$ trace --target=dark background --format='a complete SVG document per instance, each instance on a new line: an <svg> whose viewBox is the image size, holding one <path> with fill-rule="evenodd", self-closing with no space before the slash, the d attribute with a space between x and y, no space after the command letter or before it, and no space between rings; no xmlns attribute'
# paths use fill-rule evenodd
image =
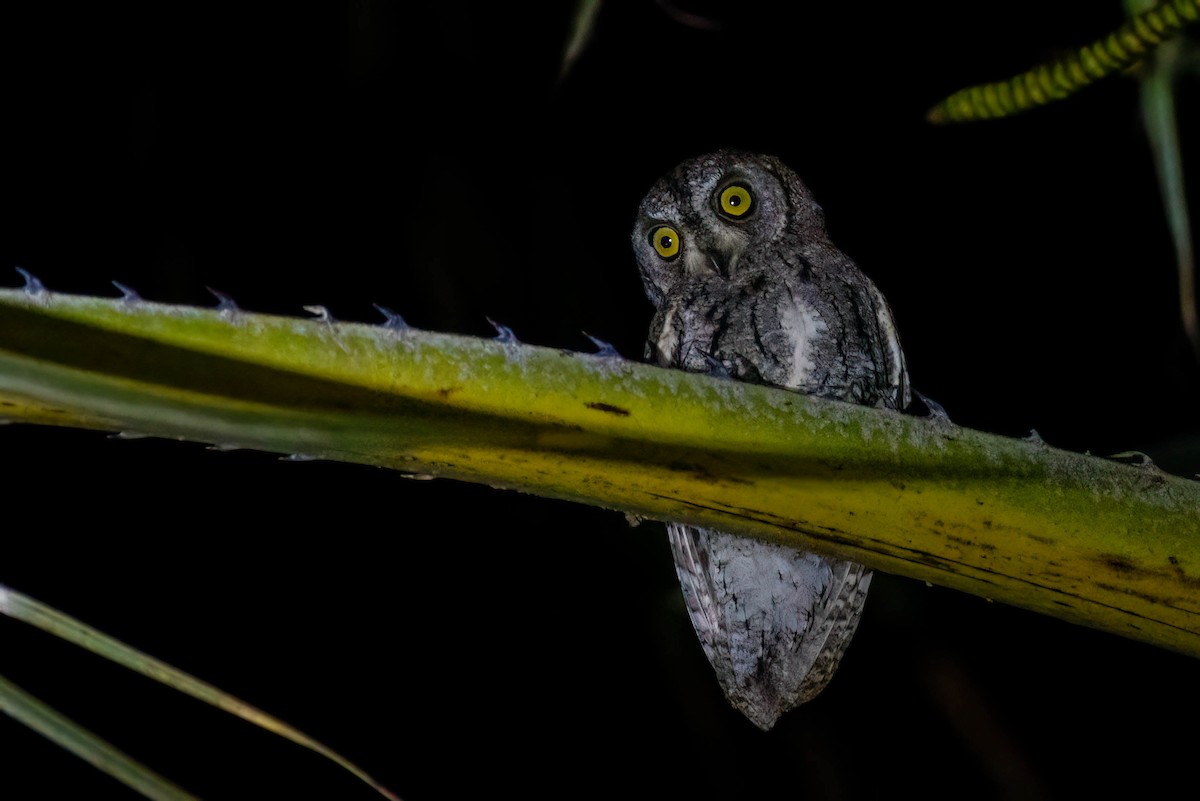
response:
<svg viewBox="0 0 1200 801"><path fill-rule="evenodd" d="M1200 372L1179 327L1174 259L1131 78L1114 77L1057 106L991 124L931 128L923 113L943 95L972 82L1004 78L1117 27L1120 4L866 4L680 3L724 23L720 33L681 25L652 2L606 4L590 47L564 81L557 80L570 5L362 3L40 7L41 12L2 12L4 192L0 263L31 269L54 291L115 295L114 278L157 300L212 306L205 285L230 293L246 309L292 314L319 302L341 319L377 320L370 302L391 306L420 328L490 336L489 315L532 343L587 350L584 329L637 358L650 317L627 241L637 202L656 178L681 160L722 146L774 152L797 170L825 208L833 239L875 279L895 309L915 383L963 425L1099 454L1136 448L1179 474L1200 473ZM1195 762L1200 666L1194 659L898 577L878 575L859 633L830 689L764 735L726 706L684 613L661 525L630 528L620 514L446 481L410 482L384 471L333 463L280 463L274 454L208 452L198 445L16 426L0 429L4 493L1 580L247 699L345 753L406 798L638 795L701 798L1054 797L1168 791ZM320 758L19 624L3 621L0 672L206 798L373 797ZM124 788L11 721L0 721L5 798L132 797ZM1184 142L1198 130L1196 80L1181 87Z"/></svg>

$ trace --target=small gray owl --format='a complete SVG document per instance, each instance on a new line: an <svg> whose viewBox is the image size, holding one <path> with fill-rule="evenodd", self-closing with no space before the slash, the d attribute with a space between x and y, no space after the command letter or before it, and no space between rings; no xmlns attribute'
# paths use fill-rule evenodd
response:
<svg viewBox="0 0 1200 801"><path fill-rule="evenodd" d="M687 161L659 181L642 200L631 239L647 294L656 309L647 343L647 357L662 366L712 374L860 404L904 410L910 397L903 353L889 307L878 289L827 237L821 208L796 175L775 157L724 151ZM762 729L769 729L785 711L816 696L829 681L859 621L872 575L863 565L681 524L667 524L670 543L690 618L729 702Z"/></svg>

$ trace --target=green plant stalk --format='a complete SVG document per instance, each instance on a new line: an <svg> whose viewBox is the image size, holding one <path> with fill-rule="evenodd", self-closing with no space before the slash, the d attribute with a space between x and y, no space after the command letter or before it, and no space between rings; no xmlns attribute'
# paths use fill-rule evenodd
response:
<svg viewBox="0 0 1200 801"><path fill-rule="evenodd" d="M919 418L607 357L462 336L129 301L0 290L0 415L15 420L140 433L387 467L415 474L458 479L607 507L649 518L687 522L854 559L880 569L954 588L1200 656L1200 482L1167 475L1151 466L1133 466Z"/></svg>

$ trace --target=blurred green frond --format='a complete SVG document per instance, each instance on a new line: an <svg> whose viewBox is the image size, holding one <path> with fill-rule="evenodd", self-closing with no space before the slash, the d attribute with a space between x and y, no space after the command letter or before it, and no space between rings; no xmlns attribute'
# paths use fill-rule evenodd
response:
<svg viewBox="0 0 1200 801"><path fill-rule="evenodd" d="M73 721L67 718L0 675L0 707L1 711L144 796L155 801L190 801L196 798ZM7 592L0 587L0 594Z"/></svg>
<svg viewBox="0 0 1200 801"><path fill-rule="evenodd" d="M400 801L396 796L343 756L280 720L225 692L13 589L0 585L0 613L29 624L249 722L320 754L370 786L385 798ZM0 678L0 708L100 769L151 798L180 799L192 797L123 754L99 738Z"/></svg>
<svg viewBox="0 0 1200 801"><path fill-rule="evenodd" d="M596 25L596 21L602 4L602 0L578 0L569 35L564 53L559 78L560 82L565 77L583 52L590 40Z"/></svg>
<svg viewBox="0 0 1200 801"><path fill-rule="evenodd" d="M1196 303L1195 254L1190 222L1191 218L1184 179L1183 161L1176 110L1176 82L1186 70L1190 58L1195 66L1200 64L1197 60L1200 50L1191 39L1180 38L1163 44L1149 60L1148 69L1141 75L1140 96L1143 122L1153 155L1164 208L1176 255L1181 325L1196 357L1200 361L1200 323ZM1127 4L1132 12L1145 3L1132 0Z"/></svg>
<svg viewBox="0 0 1200 801"><path fill-rule="evenodd" d="M969 87L952 94L929 111L928 118L932 123L964 122L1009 116L1070 96L1090 84L1115 72L1126 69L1141 61L1163 42L1178 34L1186 25L1200 20L1200 0L1167 0L1161 4L1134 16L1113 33L1058 59L1035 67L1011 79Z"/></svg>

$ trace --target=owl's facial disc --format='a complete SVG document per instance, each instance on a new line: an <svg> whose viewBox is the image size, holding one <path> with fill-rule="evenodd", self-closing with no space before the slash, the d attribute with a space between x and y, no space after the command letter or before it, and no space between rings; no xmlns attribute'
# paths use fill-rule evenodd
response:
<svg viewBox="0 0 1200 801"><path fill-rule="evenodd" d="M786 221L784 189L768 164L747 156L731 166L725 157L712 156L686 162L658 182L642 200L632 240L648 296L658 307L671 295L696 282L732 280L753 248L764 246L778 236Z"/></svg>

